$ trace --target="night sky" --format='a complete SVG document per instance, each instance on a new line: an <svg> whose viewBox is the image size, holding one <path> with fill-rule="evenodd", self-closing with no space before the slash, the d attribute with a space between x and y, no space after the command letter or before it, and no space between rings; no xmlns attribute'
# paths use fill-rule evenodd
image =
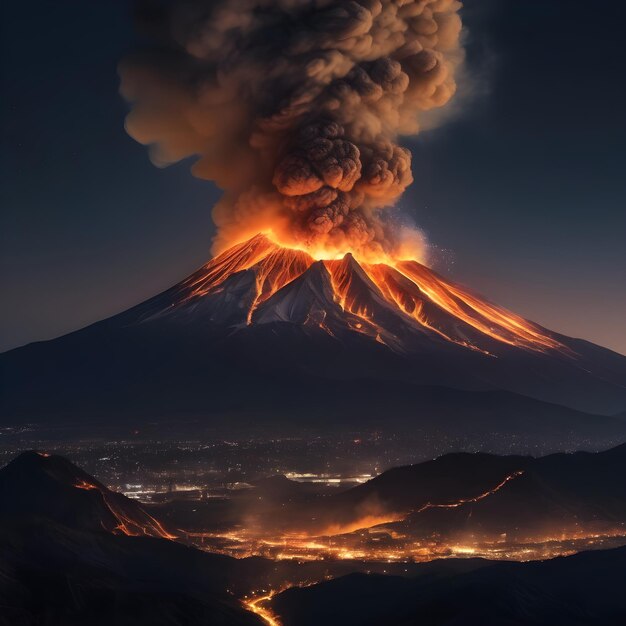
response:
<svg viewBox="0 0 626 626"><path fill-rule="evenodd" d="M468 0L464 11L473 94L460 102L457 115L443 127L405 143L412 149L415 182L400 204L439 249L436 268L497 302L556 331L588 339L626 354L626 47L623 43L626 7L615 0ZM185 163L160 171L150 163L146 149L127 136L122 125L127 107L118 94L117 63L139 44L133 29L130 2L41 1L2 3L2 142L0 176L2 215L0 229L2 300L0 350L51 338L126 309L181 280L207 260L213 230L209 213L220 192L209 183L192 178Z"/></svg>

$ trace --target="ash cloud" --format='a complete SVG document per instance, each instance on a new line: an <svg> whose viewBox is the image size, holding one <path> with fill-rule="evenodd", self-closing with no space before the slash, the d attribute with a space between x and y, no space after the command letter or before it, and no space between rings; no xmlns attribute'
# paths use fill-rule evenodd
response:
<svg viewBox="0 0 626 626"><path fill-rule="evenodd" d="M398 144L398 137L418 133L423 115L447 104L457 90L455 76L462 64L460 4L457 0L182 0L163 4L145 3L140 20L152 43L149 49L125 61L120 68L122 94L133 104L126 123L128 132L140 142L151 146L151 159L161 167L191 156L197 157L192 169L195 176L215 181L225 192L212 214L218 228L217 248L262 230L271 229L282 238L309 246L391 253L398 244L393 220L386 219L384 209L392 206L412 181L410 152Z"/></svg>

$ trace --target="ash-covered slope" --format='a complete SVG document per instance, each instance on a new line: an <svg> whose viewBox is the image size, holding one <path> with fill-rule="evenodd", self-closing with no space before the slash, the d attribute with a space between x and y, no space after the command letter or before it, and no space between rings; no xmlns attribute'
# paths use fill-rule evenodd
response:
<svg viewBox="0 0 626 626"><path fill-rule="evenodd" d="M574 431L587 430L581 441L592 441L600 434L605 445L620 440L626 431L623 419L591 417L547 402L594 414L615 415L626 407L626 357L586 342L557 335L492 304L414 262L367 265L347 254L343 259L316 261L304 251L282 248L261 234L224 252L177 286L126 312L55 340L26 346L0 356L3 379L2 416L6 422L87 419L123 415L169 417L177 414L245 416L250 419L322 419L351 426L376 422L446 427L452 421L460 430L495 431L519 430L526 418L531 430L557 432L569 423Z"/></svg>

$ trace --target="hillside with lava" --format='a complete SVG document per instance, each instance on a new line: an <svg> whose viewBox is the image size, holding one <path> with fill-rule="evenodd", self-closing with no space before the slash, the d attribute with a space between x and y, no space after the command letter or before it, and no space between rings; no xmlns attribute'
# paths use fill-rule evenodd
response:
<svg viewBox="0 0 626 626"><path fill-rule="evenodd" d="M400 261L393 263L360 263L350 252L339 258L316 260L304 250L282 247L261 233L219 255L180 285L169 309L157 311L155 315L200 309L214 322L254 325L282 322L316 326L332 336L350 331L365 335L395 351L410 351L417 342L443 341L488 355L496 354L500 344L541 352L552 350L571 355L570 350L548 331L478 297L438 275L416 261Z"/></svg>

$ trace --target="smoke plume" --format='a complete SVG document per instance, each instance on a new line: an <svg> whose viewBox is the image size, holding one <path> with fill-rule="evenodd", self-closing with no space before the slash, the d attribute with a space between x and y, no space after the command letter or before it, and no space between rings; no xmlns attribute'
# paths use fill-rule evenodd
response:
<svg viewBox="0 0 626 626"><path fill-rule="evenodd" d="M425 112L445 105L456 91L455 74L462 62L460 4L457 0L184 0L148 6L142 13L145 31L152 41L152 47L121 64L122 93L133 105L127 119L127 131L140 142L151 146L152 161L161 167L191 156L198 158L192 166L193 175L214 181L225 193L212 214L218 228L217 248L264 230L272 229L279 238L309 247L329 250L392 254L400 243L394 221L386 218L384 208L391 207L412 181L410 152L398 144L398 136L417 134Z"/></svg>

